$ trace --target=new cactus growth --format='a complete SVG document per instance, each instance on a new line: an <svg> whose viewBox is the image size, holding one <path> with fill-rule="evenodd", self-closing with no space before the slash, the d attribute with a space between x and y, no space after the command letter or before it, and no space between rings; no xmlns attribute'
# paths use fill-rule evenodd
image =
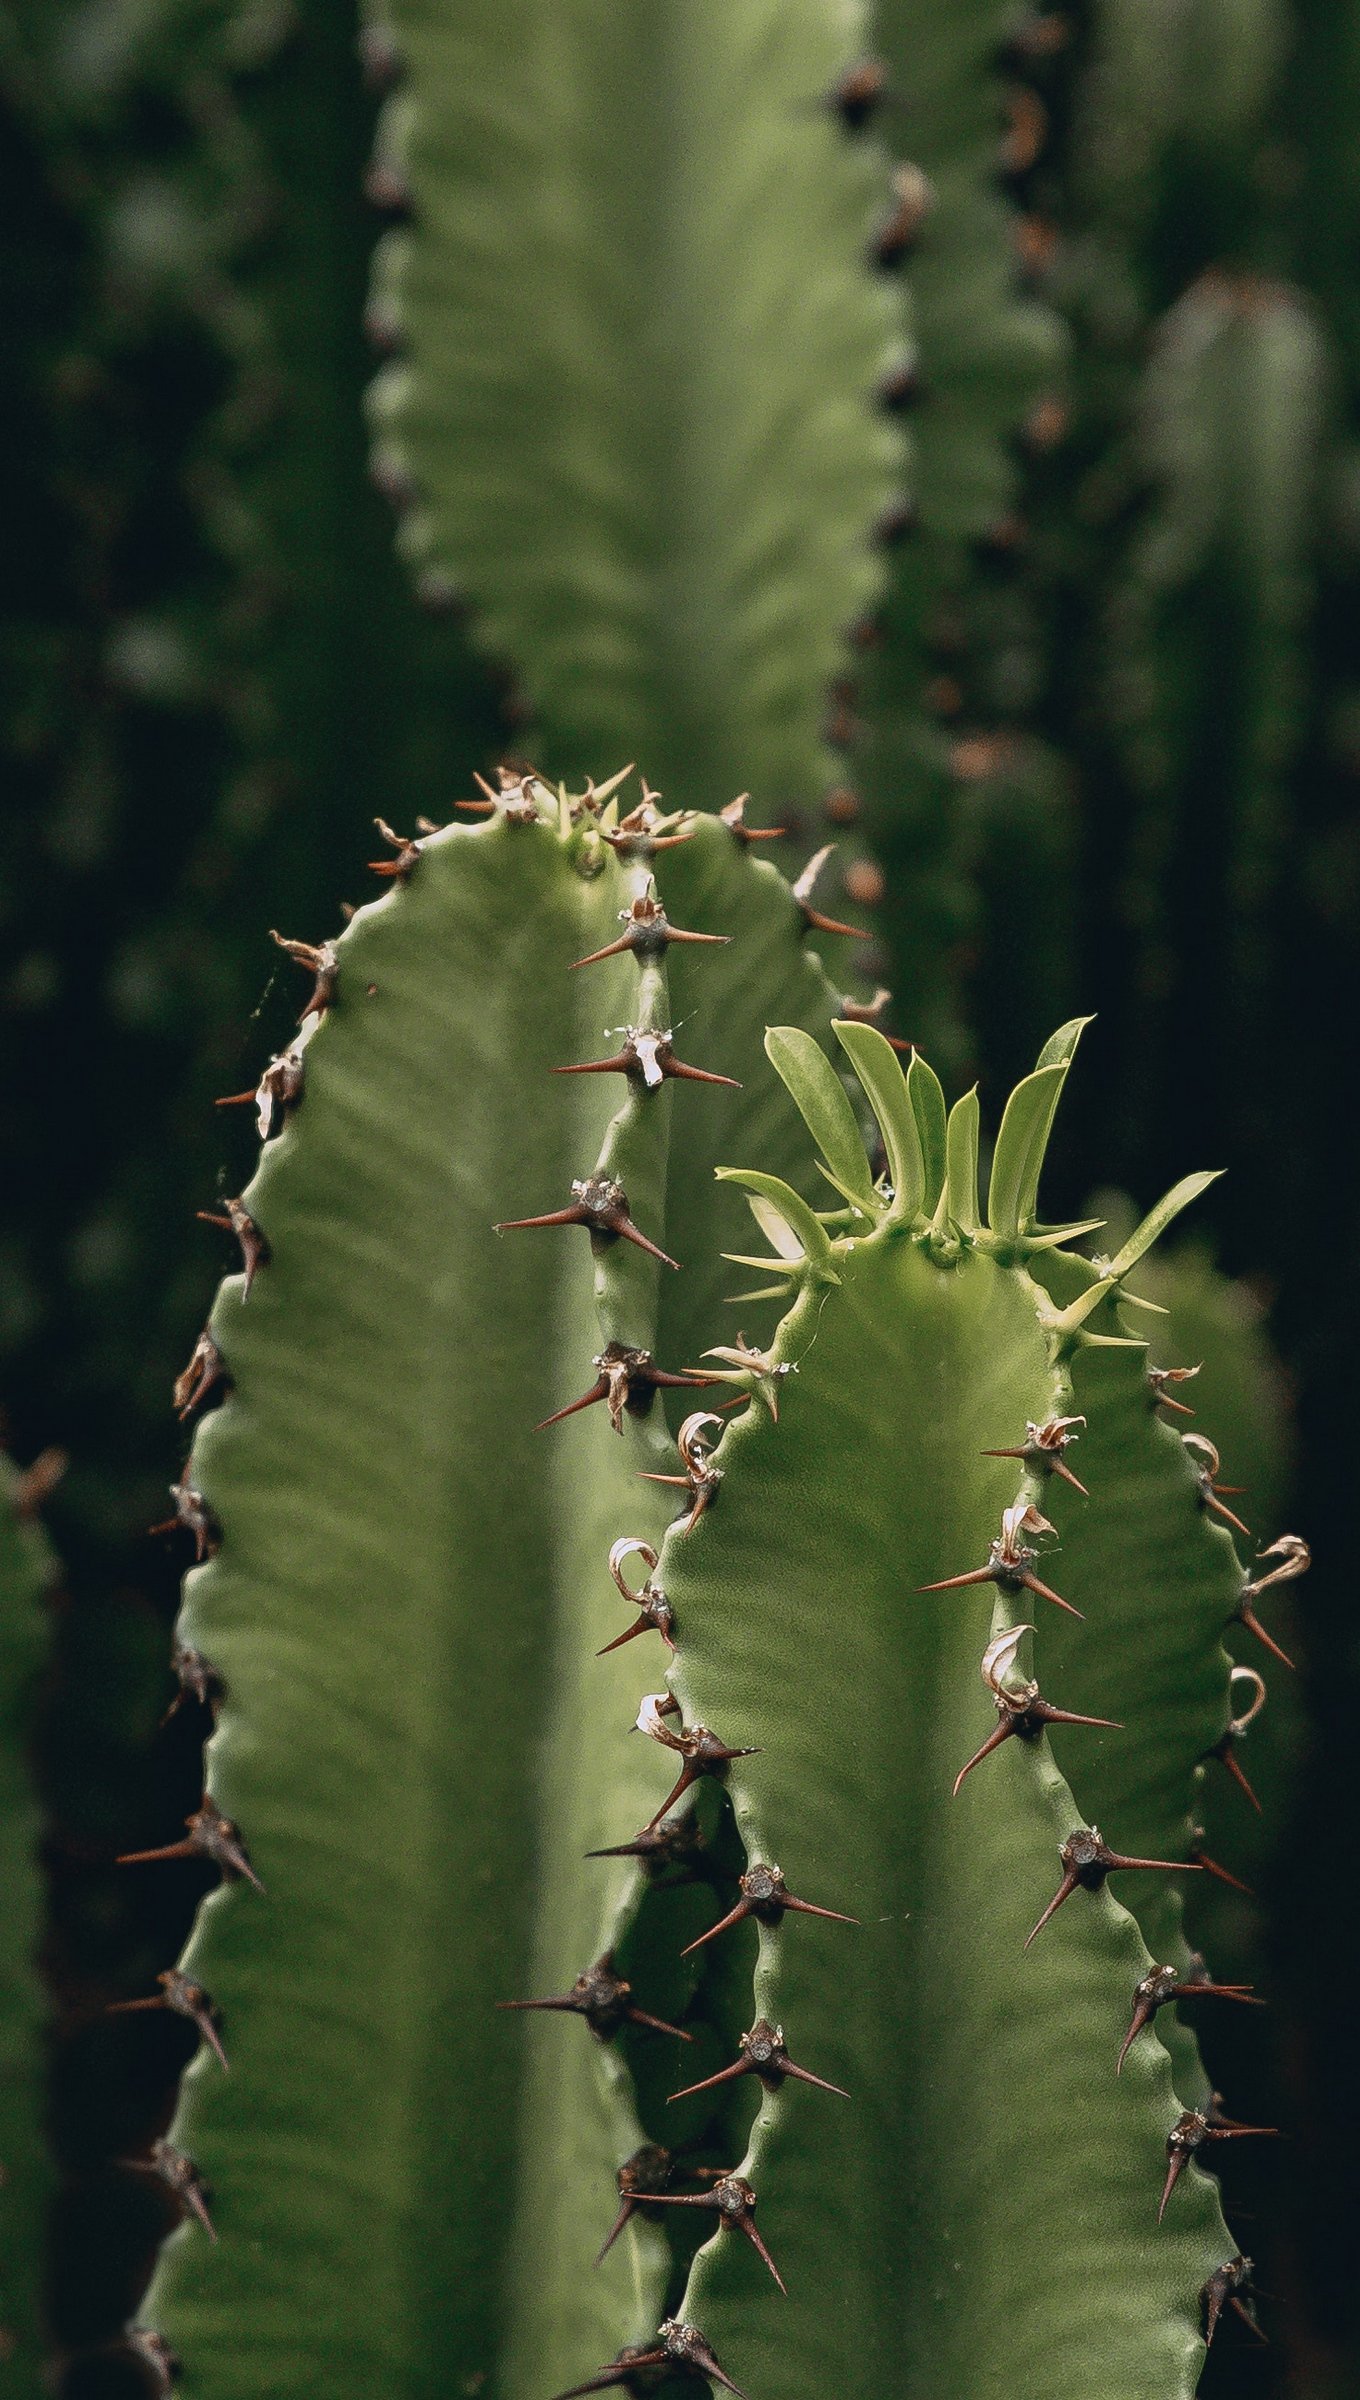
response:
<svg viewBox="0 0 1360 2400"><path fill-rule="evenodd" d="M457 2382L523 2400L684 2375L742 2391L1159 2400L1189 2391L1236 2274L1234 2247L1196 2155L1231 2133L1173 2003L1215 1995L1182 1930L1196 1776L1231 1716L1224 1634L1249 1582L1121 1315L1128 1276L1205 1177L1189 1177L1103 1265L1037 1218L1041 1162L1081 1024L1065 1027L1008 1103L981 1201L978 1108L834 1004L791 890L715 818L668 820L663 855L609 796L509 777L487 825L432 833L339 939L301 1037L306 1087L239 1203L266 1243L249 1290L227 1281L205 1337L221 1367L181 1482L211 1515L216 1544L189 1573L178 1654L219 1696L202 1805L184 1838L224 1866L167 1995L205 2034L157 2170L186 2211L140 2316L202 2393L437 2393ZM754 1338L721 1339L732 1259L763 1279L740 1303ZM648 1073L680 1031L703 1084ZM744 1255L743 1200L768 1248Z"/></svg>

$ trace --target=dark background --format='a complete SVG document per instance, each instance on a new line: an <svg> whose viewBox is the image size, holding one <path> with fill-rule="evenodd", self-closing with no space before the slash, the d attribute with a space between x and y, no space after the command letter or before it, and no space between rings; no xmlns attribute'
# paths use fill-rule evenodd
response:
<svg viewBox="0 0 1360 2400"><path fill-rule="evenodd" d="M7 1164L0 1255L0 1396L18 1460L57 1444L72 1463L47 1517L65 1568L35 1742L47 1823L53 2130L62 2168L51 2313L64 2352L99 2344L133 2310L162 2217L113 2162L165 2126L192 2031L168 2018L106 2019L107 2001L146 1990L182 1941L201 1883L193 1867L120 1878L114 1853L163 1838L200 1796L203 1718L189 1705L161 1729L182 1539L149 1535L183 1455L168 1400L224 1261L222 1237L193 1219L247 1174L254 1120L215 1111L288 1036L300 994L267 929L319 939L362 886L375 812L400 826L448 807L519 735L511 685L475 663L448 593L412 594L393 557L391 502L368 481L361 398L384 327L364 324L368 256L380 219L364 186L378 92L361 71L349 8L306 0L247 46L191 12L165 42L120 48L116 9L79 75L44 80L9 41L0 57L0 319L9 338L0 459L0 726L8 799L0 845L0 1102ZM870 806L860 893L880 894L879 943L912 1030L921 952L916 825L936 785L955 840L932 937L950 999L945 1048L981 1080L987 1116L1061 1015L1099 1011L1069 1098L1045 1202L1055 1219L1112 1182L1146 1203L1193 1165L1229 1168L1201 1211L1221 1267L1264 1302L1281 1360L1281 1521L1310 1535L1317 1564L1294 1609L1300 1709L1289 1794L1277 1795L1253 1922L1271 2027L1205 2018L1202 2039L1234 2114L1286 2128L1284 2143L1224 2147L1229 2218L1259 2263L1269 2350L1225 2332L1203 2388L1242 2400L1360 2389L1355 2132L1360 2123L1360 2048L1352 2037L1353 1717L1360 1681L1350 1575L1359 1237L1355 1081L1360 744L1360 23L1349 0L1279 11L1289 37L1262 101L1225 130L1186 106L1155 146L1132 213L1093 169L1095 12L1066 9L1060 43L1019 37L996 53L997 179L1021 226L1016 273L1066 320L1072 345L1059 435L1016 432L1017 513L952 567L956 587L896 652L890 604L863 700L891 681L922 731L910 807ZM1158 580L1147 541L1185 503L1145 437L1146 377L1178 302L1205 290L1225 301L1223 380L1188 403L1220 408L1222 471L1176 574ZM1260 565L1275 538L1249 467L1264 329L1318 344L1309 403L1270 421L1306 452L1307 497L1285 600ZM837 827L874 729L849 727ZM87 2360L67 2376L79 2394L115 2387L124 2370ZM1042 108L1042 138L1016 144L1027 94ZM892 590L916 590L909 532Z"/></svg>

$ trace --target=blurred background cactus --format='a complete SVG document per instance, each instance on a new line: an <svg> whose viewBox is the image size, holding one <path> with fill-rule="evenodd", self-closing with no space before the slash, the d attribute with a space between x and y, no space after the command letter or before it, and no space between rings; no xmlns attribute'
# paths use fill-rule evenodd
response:
<svg viewBox="0 0 1360 2400"><path fill-rule="evenodd" d="M1354 2290L1335 2271L1338 2117L1359 2100L1332 1893L1349 1758L1348 1475L1355 1438L1355 1138L1343 1090L1356 970L1360 283L1354 137L1360 22L1350 0L1074 0L1071 6L653 0L621 22L606 0L520 10L512 56L498 10L463 0L354 9L302 0L6 0L0 19L7 195L1 251L10 334L3 653L5 1115L12 1131L0 1295L0 1386L19 1457L60 1442L73 1465L53 1508L68 1592L36 1735L48 1880L43 1962L57 2035L48 2119L64 2184L49 2284L58 2350L95 2352L128 2312L162 2221L154 2198L100 2164L163 2130L194 2029L172 2011L113 2029L104 2004L146 1993L177 1948L203 1874L118 1878L111 1863L197 1806L208 1710L191 1694L159 1734L179 1537L145 1540L183 1456L163 1399L211 1285L214 1235L192 1221L245 1181L247 1127L211 1108L289 1043L299 995L267 929L319 940L375 848L370 819L440 821L506 758L580 776L635 757L671 803L717 808L748 788L750 826L787 825L790 870L831 840L808 905L869 938L819 934L833 993L894 988L892 1030L920 1041L956 1088L976 1074L990 1123L1055 1021L1098 1011L1052 1170L1054 1211L1117 1218L1095 1185L1150 1198L1198 1157L1231 1170L1200 1205L1212 1252L1174 1254L1143 1287L1171 1309L1166 1357L1202 1365L1203 1418L1261 1536L1301 1524L1320 1556L1295 1622L1270 1617L1300 1669L1292 1722L1279 1673L1250 1755L1270 1816L1226 1819L1252 1897L1215 1890L1214 1966L1272 1983L1276 2012L1200 2012L1210 2067L1292 2143L1223 2145L1265 2286L1285 2300L1271 2352L1213 2353L1221 2389L1346 2391L1360 2345ZM1324 1306L1310 1229L1326 1194L1332 1273Z"/></svg>

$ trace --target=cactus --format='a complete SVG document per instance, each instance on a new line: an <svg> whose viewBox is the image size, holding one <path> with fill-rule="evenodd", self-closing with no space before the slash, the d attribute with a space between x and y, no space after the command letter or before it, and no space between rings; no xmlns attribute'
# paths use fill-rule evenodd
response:
<svg viewBox="0 0 1360 2400"><path fill-rule="evenodd" d="M227 1215L243 1251L180 1386L185 1410L209 1403L175 1496L194 1549L177 1654L182 1678L217 1704L202 1809L152 1855L198 1855L222 1871L181 1964L206 2037L153 2170L182 2217L134 2330L144 2356L181 2356L198 2392L429 2391L472 2380L510 2396L682 2371L744 2386L955 2391L1189 2393L1200 2356L1199 2294L1236 2254L1194 2155L1240 2130L1215 2114L1189 2029L1163 2008L1115 2072L1137 1990L1154 1967L1193 1984L1178 1895L1196 1761L1224 1732L1228 1664L1221 1637L1245 1583L1213 1490L1158 1409L1143 1346L1119 1330L1123 1279L1206 1177L1189 1177L1101 1269L1035 1220L1040 1163L1080 1026L1064 1027L1007 1107L980 1211L977 1113L852 1015L834 1033L880 1126L888 1172L877 1180L830 1049L834 1004L791 893L728 823L623 807L612 785L576 798L506 773L488 825L401 843L390 888L330 947L293 945L313 978L288 1073L263 1080L261 1168ZM724 1330L725 1251L759 1279ZM1031 1618L1043 1697L1016 1665ZM747 1259L743 1196L769 1249Z"/></svg>
<svg viewBox="0 0 1360 2400"><path fill-rule="evenodd" d="M894 531L888 589L859 669L849 770L889 886L883 926L903 1024L943 1065L968 1057L967 998L989 875L1028 881L1031 939L1025 948L1023 1004L1038 1005L1033 968L1064 883L1051 765L1027 720L1027 654L1038 641L1033 625L1015 618L1004 560L1020 538L1021 442L1056 413L1065 360L1062 323L1023 267L1024 218L1001 183L1004 150L1015 146L1019 117L1005 146L999 130L1007 91L1015 109L1025 87L1000 75L1024 41L1011 10L992 0L880 0L874 29L886 81L878 126L895 159L892 200L875 238L878 263L903 286L911 315L911 347L881 386L882 403L911 426L914 510ZM1004 864L994 851L1015 827Z"/></svg>
<svg viewBox="0 0 1360 2400"><path fill-rule="evenodd" d="M50 2200L50 2170L44 2139L44 2008L38 1975L42 1904L38 1859L39 1815L30 1772L35 1693L47 1646L44 1603L53 1561L33 1514L59 1462L44 1456L23 1475L0 1456L0 1890L4 1897L0 1916L0 2361L7 2369L5 2391L33 2400L43 2391L46 2216Z"/></svg>
<svg viewBox="0 0 1360 2400"><path fill-rule="evenodd" d="M864 30L856 0L751 0L738 10L714 0L643 0L623 13L594 0L565 12L548 0L519 9L511 36L501 9L373 0L373 39L389 46L402 79L381 123L375 175L403 216L378 255L374 308L403 347L372 395L381 471L410 494L403 543L419 573L469 600L479 643L515 673L532 738L568 772L584 775L604 751L642 758L656 781L714 809L746 782L760 817L818 802L830 774L821 736L823 696L878 579L867 538L896 472L897 440L869 403L892 344L895 313L862 264L877 188L871 156L838 147L834 100Z"/></svg>
<svg viewBox="0 0 1360 2400"><path fill-rule="evenodd" d="M675 1453L647 1428L645 1362L621 1377L620 1440L602 1404L535 1438L530 1428L590 1388L611 1340L682 1373L713 1334L721 1247L736 1247L744 1210L708 1173L740 1101L781 1165L782 1089L763 1067L752 991L770 987L805 1024L830 1021L830 990L799 949L800 910L773 871L743 858L740 830L707 820L664 858L675 945L663 965L646 903L648 835L569 819L512 784L492 826L439 836L404 855L391 897L361 912L326 959L302 1048L307 1083L241 1203L270 1246L243 1308L240 1282L226 1286L210 1330L236 1388L198 1434L178 1503L205 1551L223 1526L223 1551L196 1576L183 1637L223 1677L222 1728L209 1750L212 1800L243 1827L267 1897L242 1884L210 1904L183 1966L221 2008L230 2079L209 2055L193 2073L174 2143L201 2162L223 2239L206 2281L191 2254L173 2258L165 2326L206 2384L260 2354L270 2388L304 2388L317 2370L300 2314L295 2228L314 2263L303 2275L333 2332L335 2383L385 2367L402 2389L442 2379L456 2324L459 2356L489 2359L514 2220L556 2173L521 2123L518 2162L500 2146L527 2100L497 1999L535 1992L579 1933L593 1959L606 1948L633 1870L582 1866L579 1853L617 1838L650 1782L641 1744L625 1745L623 1789L593 1790L577 1769L605 1746L636 1681L631 1648L593 1668L588 1655L628 1624L602 1564L617 1534L658 1540L668 1510L635 1469L670 1470ZM282 2149L322 2156L339 2093L354 2114L339 2215L259 2168L261 2072L290 2118ZM610 2183L626 2101L573 2052L580 2107L549 2109L558 2139L595 2151ZM625 2245L595 2282L585 2272L602 2234L582 2220L567 2322L589 2344L612 2325L631 2271ZM686 1087L696 1128L662 1172L675 1063L706 1069L717 1042L748 1088ZM663 1034L674 1023L674 1049L651 1054L663 1088L603 1075L548 1075L619 1051L622 1025ZM571 1205L598 1211L605 1323L594 1319L590 1241L573 1228L491 1236L489 1220ZM339 2014L324 1996L353 1932L332 1910L335 1891L366 1892L378 1908ZM316 1788L295 1812L298 1675L331 1695L316 1728ZM449 1941L408 1878L412 1839L448 1863ZM360 1521L349 1514L354 1434L391 1456ZM637 1247L608 1179L621 1180L634 1224L686 1266L682 1276ZM395 2084L367 2073L400 2022L411 2037ZM450 2142L476 2166L465 2189L446 2188L437 2157ZM375 1701L337 1748L335 1716L365 1684ZM340 1191L351 1195L355 1247L324 1231ZM296 2034L305 2021L330 2029L300 2080ZM409 1551L411 1465L425 1486L422 1539ZM611 945L635 903L627 949L569 975L572 962ZM522 2242L525 2320L548 2303ZM402 2309L391 2309L394 2244L409 2248ZM277 1443L301 1479L280 1506ZM290 1384L304 1322L310 1395ZM542 2079L560 2074L562 2050L534 2049ZM217 1365L208 1350L185 1398Z"/></svg>

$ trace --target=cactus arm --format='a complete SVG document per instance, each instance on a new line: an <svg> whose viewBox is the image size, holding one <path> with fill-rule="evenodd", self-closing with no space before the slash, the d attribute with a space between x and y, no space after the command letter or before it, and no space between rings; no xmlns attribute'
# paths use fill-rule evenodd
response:
<svg viewBox="0 0 1360 2400"><path fill-rule="evenodd" d="M751 2358L784 2390L958 2394L1188 2396L1201 2361L1196 2294L1228 2243L1212 2189L1200 2180L1160 2230L1155 2222L1166 2135L1177 2111L1166 2050L1149 2034L1133 2082L1113 2074L1132 1989L1149 1956L1124 1894L1143 1879L1127 1875L1090 1904L1078 1893L1029 1952L1024 1938L1058 1882L1057 1842L1091 1816L1076 1732L1070 1790L1045 1744L1012 1742L950 1802L950 1782L981 1736L978 1657L1008 1607L985 1588L917 1596L915 1587L973 1562L1016 1487L1016 1465L984 1456L998 1425L1067 1412L1071 1387L1043 1329L1048 1306L1022 1269L977 1248L947 1265L891 1225L836 1247L837 1288L805 1288L779 1332L778 1353L800 1362L777 1425L754 1410L725 1437L723 1503L688 1535L668 1537L662 1567L683 1631L673 1679L687 1712L762 1750L731 1768L732 1803L748 1858L781 1863L790 1889L861 1917L859 1932L792 1919L759 1933L750 2010L782 2026L790 2056L851 2092L846 2103L786 2081L754 2114L743 2169L762 2196L765 2230L792 2297L764 2314L746 2247L720 2238L699 2253L683 2307L739 2381ZM1226 1681L1212 1610L1196 1613L1193 1664L1203 1706ZM1043 1608L1035 1666L1058 1704L1074 1704L1051 1663L1056 1612ZM1136 1741L1173 1754L1182 1728L1138 1720ZM1071 1652L1100 1640L1095 1623L1071 1628ZM1082 1729L1097 1757L1125 1737ZM1135 1847L1112 1822L1103 1831L1121 1850Z"/></svg>
<svg viewBox="0 0 1360 2400"><path fill-rule="evenodd" d="M1016 438L1036 400L1062 378L1064 337L1056 312L1022 285L1016 271L1017 215L997 178L1003 87L996 60L1015 23L1001 0L877 0L874 35L896 103L883 111L879 130L908 180L910 239L895 275L911 311L911 348L902 358L912 451L913 518L891 555L876 647L863 658L857 714L865 728L849 762L872 841L889 875L884 927L903 1026L935 1060L956 1066L967 1049L958 1009L962 957L977 938L978 794L956 762L958 730L991 725L989 597L975 562L976 547L1016 512L1019 477ZM1009 980L1031 990L1036 946L1052 912L1041 889L1024 903L1026 943L1007 950ZM950 642L946 674L963 685L962 722L932 703L945 636ZM1010 780L1024 785L1034 745L1003 700L1005 748L1025 758ZM1013 845L1018 874L1030 877L1033 839Z"/></svg>
<svg viewBox="0 0 1360 2400"><path fill-rule="evenodd" d="M0 1456L0 1889L4 1896L0 1916L0 2358L7 2370L5 2388L19 2400L37 2400L46 2387L43 2308L46 2215L51 2193L44 2120L43 1999L37 1965L42 1920L38 1810L32 1783L30 1748L34 1686L45 1652L43 1597L52 1570L42 1532L22 1520L17 1504L21 1482L8 1460Z"/></svg>
<svg viewBox="0 0 1360 2400"><path fill-rule="evenodd" d="M648 879L537 787L536 821L450 831L422 843L409 877L340 937L335 1006L303 1036L304 1094L243 1198L271 1246L244 1306L239 1277L223 1286L211 1322L235 1388L197 1432L190 1471L222 1529L221 1550L189 1576L182 1632L221 1673L228 1691L207 1760L213 1800L240 1825L266 1893L234 1882L206 1902L183 1963L221 2007L232 2074L205 2056L188 2073L173 2136L212 2185L218 2245L192 2226L172 2237L143 2313L187 2360L202 2392L369 2391L376 2376L405 2396L496 2370L506 2391L528 2396L658 2322L669 2248L654 2225L637 2224L594 2272L617 2166L641 2140L636 2093L681 2053L673 2038L632 2032L606 2044L560 2016L497 2016L495 2001L554 1995L615 1943L642 2007L674 2023L682 2008L638 1933L646 1909L631 1862L583 1860L649 1819L663 1791L652 1745L633 1734L642 1651L595 1656L627 1623L604 1566L621 1532L658 1543L672 1499L638 1474L675 1469L660 1402L616 1437L601 1406L536 1435L529 1428L584 1388L605 1340L652 1345L658 1290L686 1280L620 1237L598 1247L576 1226L493 1235L492 1216L540 1214L592 1171L623 1181L632 1222L682 1249L715 1243L716 1208L674 1234L665 1208L674 1103L725 1104L726 1092L548 1071L598 1054L600 1024L664 1031L673 1006L666 968L621 954L573 975L570 962L607 945ZM785 887L720 835L705 929L735 937L693 955L729 981L723 1008L791 1128L770 1155L805 1173L802 1129L741 1014L740 938L782 963L773 983L809 1021L831 1008ZM658 1365L678 1370L695 1358L657 1344Z"/></svg>
<svg viewBox="0 0 1360 2400"><path fill-rule="evenodd" d="M827 773L819 726L821 696L878 578L865 539L892 476L897 441L868 405L891 335L892 309L860 263L875 190L870 157L844 149L823 98L863 33L858 7L829 12L816 0L760 0L744 8L650 0L621 12L603 0L565 10L545 0L517 10L513 30L493 1L387 0L373 13L393 31L406 71L380 137L411 193L414 221L383 244L378 291L402 326L409 355L379 379L373 409L379 450L412 479L419 495L404 532L411 557L449 573L474 602L484 644L515 667L544 750L574 773L622 742L658 782L714 807L747 783L765 808L818 799Z"/></svg>
<svg viewBox="0 0 1360 2400"><path fill-rule="evenodd" d="M175 2236L147 2309L209 2390L239 2374L277 2390L311 2386L321 2324L334 2388L379 2378L419 2391L425 2350L486 2360L497 2320L498 2261L517 2176L479 2150L477 2124L515 2125L519 2060L493 2001L535 1992L545 1964L528 1937L538 1900L535 1787L556 1765L550 1628L556 1571L595 1593L596 1580L555 1560L545 1469L518 1433L562 1401L560 1359L577 1368L597 1348L588 1239L575 1229L494 1238L482 1160L494 1158L507 1214L553 1205L599 1152L614 1096L594 1079L550 1079L586 996L564 972L565 1002L543 1010L548 973L614 933L622 878L608 862L586 883L546 827L500 825L430 843L405 889L360 912L339 944L338 1003L306 1045L306 1097L244 1196L272 1245L247 1307L229 1281L211 1320L236 1389L196 1436L192 1472L224 1528L223 1552L188 1578L183 1632L223 1675L228 1695L207 1764L214 1799L241 1825L268 1893L233 1884L207 1901L184 1962L221 2006L233 2065L229 2080L203 2058L187 2077L175 2138L213 2183L221 2242L210 2254L195 2228ZM598 1448L617 1512L633 1495L591 1423L564 1428L567 1456ZM631 999L631 961L596 968L592 1000L618 1021ZM463 961L500 954L504 972L489 990L467 985ZM608 2148L586 2077L573 2117ZM618 1660L603 1662L596 1695L628 1689ZM466 1710L464 1740L445 1737L450 1692ZM516 1441L482 1445L483 1427L514 1422ZM438 2166L450 2154L468 2163L453 2187ZM557 2061L569 2079L582 2059L575 2043ZM450 1915L427 1905L446 1877ZM465 1578L478 1610L450 1605Z"/></svg>

